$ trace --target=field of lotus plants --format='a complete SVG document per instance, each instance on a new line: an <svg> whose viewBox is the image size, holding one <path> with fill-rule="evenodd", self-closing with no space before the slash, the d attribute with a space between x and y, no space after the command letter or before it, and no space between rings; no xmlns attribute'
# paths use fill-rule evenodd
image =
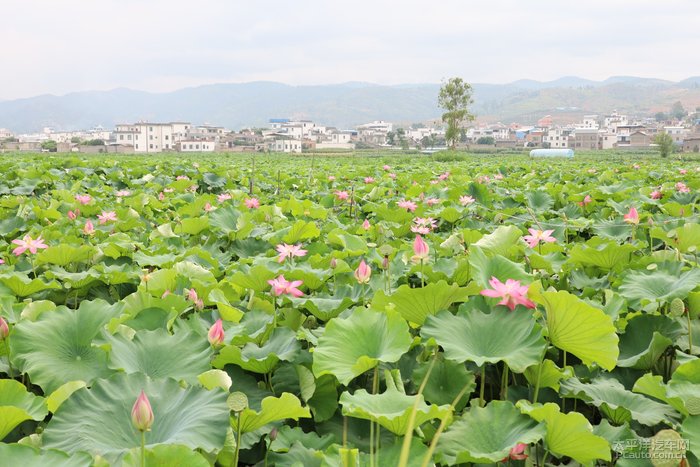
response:
<svg viewBox="0 0 700 467"><path fill-rule="evenodd" d="M633 156L534 161L523 156L414 157L162 156L77 157L44 155L0 158L0 466L369 466L542 465L697 466L700 458L700 225L698 221L699 164Z"/></svg>

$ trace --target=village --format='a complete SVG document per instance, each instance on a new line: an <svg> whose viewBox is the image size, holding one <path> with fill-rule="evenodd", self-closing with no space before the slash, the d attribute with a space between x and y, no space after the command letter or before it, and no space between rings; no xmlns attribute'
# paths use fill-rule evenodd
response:
<svg viewBox="0 0 700 467"><path fill-rule="evenodd" d="M195 125L189 122L143 122L119 124L112 130L97 126L89 130L71 131L59 131L46 127L42 132L30 134L15 134L7 129L0 129L0 152L57 152L146 154L169 152L196 153L257 152L302 153L310 151L335 152L369 149L417 150L431 152L445 147L445 129L440 120L401 125L381 120L359 125L351 129L341 129L301 119L271 118L266 128L248 128L237 131L210 124ZM696 112L675 118L633 117L613 111L607 115L584 115L580 121L570 124L558 124L551 115L542 116L535 125L523 125L516 123L475 124L461 129L460 146L471 150L547 148L593 151L598 150L640 150L653 147L656 134L665 133L671 136L677 151L696 152L700 151L700 113Z"/></svg>

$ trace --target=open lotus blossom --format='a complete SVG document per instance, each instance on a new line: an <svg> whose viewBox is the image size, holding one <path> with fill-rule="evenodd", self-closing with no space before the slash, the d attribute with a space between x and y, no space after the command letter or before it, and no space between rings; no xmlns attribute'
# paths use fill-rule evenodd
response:
<svg viewBox="0 0 700 467"><path fill-rule="evenodd" d="M287 258L299 257L303 257L307 254L307 250L301 249L302 244L291 245L284 243L276 246L276 249L279 253L278 262L281 263Z"/></svg>
<svg viewBox="0 0 700 467"><path fill-rule="evenodd" d="M480 294L487 297L498 298L503 298L497 305L506 305L512 312L517 305L523 305L528 308L536 308L536 304L527 298L527 293L528 287L513 279L507 279L505 284L501 282L498 278L492 276L489 282L492 289L481 290Z"/></svg>
<svg viewBox="0 0 700 467"><path fill-rule="evenodd" d="M384 165L383 168L384 171L390 171L391 169L392 168L388 165Z"/></svg>
<svg viewBox="0 0 700 467"><path fill-rule="evenodd" d="M244 200L244 202L245 206L249 209L256 209L260 207L260 203L258 199L256 198L248 198Z"/></svg>
<svg viewBox="0 0 700 467"><path fill-rule="evenodd" d="M295 297L300 297L304 295L298 288L300 286L304 283L300 280L292 281L287 281L284 277L284 275L281 275L276 278L267 281L272 287L272 292L275 296L286 295L291 295Z"/></svg>
<svg viewBox="0 0 700 467"><path fill-rule="evenodd" d="M165 188L163 191L166 193L170 193L174 192L174 188Z"/></svg>
<svg viewBox="0 0 700 467"><path fill-rule="evenodd" d="M0 258L0 264L5 264L5 263L4 259Z"/></svg>
<svg viewBox="0 0 700 467"><path fill-rule="evenodd" d="M369 283L372 271L370 267L366 263L363 259L356 270L354 272L354 276L359 284L365 284Z"/></svg>
<svg viewBox="0 0 700 467"><path fill-rule="evenodd" d="M67 215L69 219L74 220L80 215L80 211L81 210L77 209L74 211L68 211Z"/></svg>
<svg viewBox="0 0 700 467"><path fill-rule="evenodd" d="M93 223L89 220L87 220L84 227L83 228L83 232L87 235L92 235L95 231L95 229Z"/></svg>
<svg viewBox="0 0 700 467"><path fill-rule="evenodd" d="M527 449L527 444L523 443L517 443L510 451L508 457L504 458L501 462L505 463L511 460L525 460L529 456L525 453L526 447Z"/></svg>
<svg viewBox="0 0 700 467"><path fill-rule="evenodd" d="M374 183L375 179L372 177L365 177L364 180L365 183L368 184Z"/></svg>
<svg viewBox="0 0 700 467"><path fill-rule="evenodd" d="M203 299L199 298L197 293L195 289L193 288L192 288L187 291L187 299L191 301L194 305L196 310L202 310L204 307Z"/></svg>
<svg viewBox="0 0 700 467"><path fill-rule="evenodd" d="M125 197L130 196L131 192L128 190L120 190L116 192L116 196L119 197Z"/></svg>
<svg viewBox="0 0 700 467"><path fill-rule="evenodd" d="M210 204L212 203L207 202L203 208L205 212L212 212L210 211L217 209Z"/></svg>
<svg viewBox="0 0 700 467"><path fill-rule="evenodd" d="M223 328L223 324L221 319L218 319L211 327L208 332L208 340L211 345L215 347L223 344L225 339L225 334Z"/></svg>
<svg viewBox="0 0 700 467"><path fill-rule="evenodd" d="M655 190L650 193L650 198L653 199L661 199L662 197L662 192L658 190Z"/></svg>
<svg viewBox="0 0 700 467"><path fill-rule="evenodd" d="M623 216L624 221L631 224L635 224L635 225L639 224L639 215L635 207L631 207L628 213Z"/></svg>
<svg viewBox="0 0 700 467"><path fill-rule="evenodd" d="M633 167L633 169L638 170L640 169L640 165L638 164L634 164Z"/></svg>
<svg viewBox="0 0 700 467"><path fill-rule="evenodd" d="M414 258L421 261L427 259L429 256L429 247L427 243L422 239L421 235L417 235L414 241L413 246L414 254L415 254Z"/></svg>
<svg viewBox="0 0 700 467"><path fill-rule="evenodd" d="M362 225L362 228L365 230L369 230L371 227L371 225L368 219L365 219Z"/></svg>
<svg viewBox="0 0 700 467"><path fill-rule="evenodd" d="M165 196L163 192L160 192L158 196L159 201L163 201L165 198Z"/></svg>
<svg viewBox="0 0 700 467"><path fill-rule="evenodd" d="M36 254L39 249L45 249L49 247L44 242L41 235L35 239L32 239L30 235L26 235L21 239L15 239L11 242L18 246L12 250L12 253L18 256L28 250L32 254Z"/></svg>
<svg viewBox="0 0 700 467"><path fill-rule="evenodd" d="M436 185L440 183L440 180L431 180L430 183L434 185Z"/></svg>
<svg viewBox="0 0 700 467"><path fill-rule="evenodd" d="M142 432L149 431L154 421L154 414L149 401L144 391L142 389L141 392L132 408L131 415L132 424L133 424L135 428Z"/></svg>
<svg viewBox="0 0 700 467"><path fill-rule="evenodd" d="M112 211L104 211L99 215L98 216L99 224L105 224L109 221L116 221L117 217L116 212Z"/></svg>
<svg viewBox="0 0 700 467"><path fill-rule="evenodd" d="M217 201L220 203L222 203L228 200L232 199L232 195L231 195L228 193L222 193L224 194L219 194L217 197Z"/></svg>
<svg viewBox="0 0 700 467"><path fill-rule="evenodd" d="M407 200L402 200L397 203L397 206L400 208L405 209L410 212L414 212L417 208L417 204L414 202Z"/></svg>
<svg viewBox="0 0 700 467"><path fill-rule="evenodd" d="M0 316L0 341L4 340L8 337L9 333L9 326L8 324L2 316Z"/></svg>
<svg viewBox="0 0 700 467"><path fill-rule="evenodd" d="M341 191L339 190L334 193L337 199L340 200L345 200L349 198L349 193L346 191Z"/></svg>
<svg viewBox="0 0 700 467"><path fill-rule="evenodd" d="M190 178L188 176L184 175L178 175L176 178L176 180L189 180Z"/></svg>
<svg viewBox="0 0 700 467"><path fill-rule="evenodd" d="M677 191L681 193L688 193L691 191L690 190L685 183L681 182L677 182L675 185L676 192Z"/></svg>
<svg viewBox="0 0 700 467"><path fill-rule="evenodd" d="M683 175L687 174L687 170L685 169L679 169L679 173L682 175Z"/></svg>
<svg viewBox="0 0 700 467"><path fill-rule="evenodd" d="M430 217L424 218L417 217L413 221L414 225L410 228L412 232L422 234L420 235L425 235L433 230L437 227L437 221Z"/></svg>
<svg viewBox="0 0 700 467"><path fill-rule="evenodd" d="M438 177L440 181L441 180L445 180L450 176L450 172L448 171L449 172L445 172Z"/></svg>
<svg viewBox="0 0 700 467"><path fill-rule="evenodd" d="M591 199L590 195L586 195L583 200L577 203L579 206L584 207L588 204L592 202L592 197Z"/></svg>
<svg viewBox="0 0 700 467"><path fill-rule="evenodd" d="M85 205L89 203L90 203L91 199L92 199L90 195L76 195L75 198L80 204Z"/></svg>
<svg viewBox="0 0 700 467"><path fill-rule="evenodd" d="M161 299L163 299L165 298L172 293L169 289L166 289L161 296Z"/></svg>
<svg viewBox="0 0 700 467"><path fill-rule="evenodd" d="M475 202L475 198L471 196L468 195L464 195L459 197L459 202L462 206L466 206L474 203Z"/></svg>
<svg viewBox="0 0 700 467"><path fill-rule="evenodd" d="M329 175L328 177L328 181L330 181L331 182L336 180L336 177L332 175Z"/></svg>
<svg viewBox="0 0 700 467"><path fill-rule="evenodd" d="M546 243L551 243L556 242L556 238L551 236L554 230L546 230L542 231L537 229L529 228L530 235L523 236L523 240L525 240L529 247L533 248L541 242Z"/></svg>
<svg viewBox="0 0 700 467"><path fill-rule="evenodd" d="M389 178L394 179L396 178L396 174L394 173L389 173L388 176Z"/></svg>

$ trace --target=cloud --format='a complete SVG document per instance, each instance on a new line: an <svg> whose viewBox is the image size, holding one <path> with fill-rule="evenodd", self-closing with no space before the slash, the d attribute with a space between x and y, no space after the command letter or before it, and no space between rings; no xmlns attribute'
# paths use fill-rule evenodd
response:
<svg viewBox="0 0 700 467"><path fill-rule="evenodd" d="M690 56L700 48L695 22L699 8L694 0L589 1L585 2L494 0L487 2L405 0L399 3L387 0L342 2L269 0L254 2L158 0L102 0L94 3L81 0L3 0L4 21L0 33L6 72L0 74L0 97L7 99L44 93L60 94L79 90L121 87L160 91L214 82L268 80L297 84L317 84L350 81L368 81L384 84L436 82L445 77L460 76L472 82L507 82L523 78L547 80L570 74L600 80L612 75L636 75L678 80L698 73Z"/></svg>

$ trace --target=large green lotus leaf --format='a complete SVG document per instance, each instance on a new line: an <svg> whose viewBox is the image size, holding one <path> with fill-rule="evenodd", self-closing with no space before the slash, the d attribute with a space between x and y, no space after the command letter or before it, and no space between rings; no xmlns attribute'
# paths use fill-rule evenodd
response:
<svg viewBox="0 0 700 467"><path fill-rule="evenodd" d="M226 392L219 390L209 391L196 385L184 389L177 381L170 379L153 380L142 374L117 374L109 379L96 381L90 389L84 388L77 391L64 403L48 424L43 435L44 447L59 449L69 453L84 451L100 455L114 463L131 449L140 446L140 433L131 423L131 409L142 389L147 396L154 414L154 421L150 431L146 432L146 445L149 449L162 444L181 444L193 449L202 449L209 452L218 450L223 447L229 422L229 409L226 403Z"/></svg>
<svg viewBox="0 0 700 467"><path fill-rule="evenodd" d="M475 243L473 245L480 248L490 255L499 255L507 257L509 252L513 246L517 245L522 233L518 227L510 225L511 226L499 226L491 233L484 236Z"/></svg>
<svg viewBox="0 0 700 467"><path fill-rule="evenodd" d="M189 467L209 467L211 465L203 455L186 446L170 444L162 444L146 450L146 466ZM141 462L141 454L140 447L127 453L123 458L122 467L142 467Z"/></svg>
<svg viewBox="0 0 700 467"><path fill-rule="evenodd" d="M48 396L46 400L47 408L51 413L55 413L62 404L66 400L76 391L81 388L86 387L86 383L83 381L70 381L62 385Z"/></svg>
<svg viewBox="0 0 700 467"><path fill-rule="evenodd" d="M663 377L659 375L652 375L651 373L647 373L636 381L633 387L633 392L650 396L669 405L686 417L688 414L683 401L680 397L672 397L667 394L668 389L667 385L663 382Z"/></svg>
<svg viewBox="0 0 700 467"><path fill-rule="evenodd" d="M335 229L327 234L326 240L329 245L338 247L343 253L352 256L364 255L368 251L367 242L361 237L347 233L341 229ZM408 219L409 223L412 217L409 215Z"/></svg>
<svg viewBox="0 0 700 467"><path fill-rule="evenodd" d="M516 404L519 409L537 421L546 423L546 431L545 440L547 449L556 455L569 457L586 466L593 466L596 459L601 459L607 461L611 460L610 442L601 437L593 434L591 425L583 415L577 412L572 412L565 414L561 413L558 405L553 403L532 405L524 399Z"/></svg>
<svg viewBox="0 0 700 467"><path fill-rule="evenodd" d="M222 348L218 356L214 359L213 364L216 368L222 368L228 364L236 364L245 370L263 374L268 373L275 367L280 360L291 361L295 358L301 348L294 332L288 328L276 328L271 334L267 342L260 347L251 341L241 348L234 344L228 345Z"/></svg>
<svg viewBox="0 0 700 467"><path fill-rule="evenodd" d="M231 283L245 290L249 289L258 292L265 292L270 290L270 286L267 281L278 276L277 268L273 270L266 265L257 265L250 267L246 265L242 265L239 271L235 272L230 278Z"/></svg>
<svg viewBox="0 0 700 467"><path fill-rule="evenodd" d="M667 347L672 346L675 341L682 333L682 328L680 324L667 316L643 314L635 316L629 320L624 334L620 335L620 353L617 366L646 370L651 369Z"/></svg>
<svg viewBox="0 0 700 467"><path fill-rule="evenodd" d="M320 231L314 222L307 222L300 220L291 225L284 235L280 240L288 244L295 244L299 242L316 238L320 235Z"/></svg>
<svg viewBox="0 0 700 467"><path fill-rule="evenodd" d="M538 212L543 212L550 209L554 206L554 199L546 191L542 190L538 190L525 193L525 197L528 205L533 211Z"/></svg>
<svg viewBox="0 0 700 467"><path fill-rule="evenodd" d="M66 266L72 263L77 263L87 261L95 252L96 248L90 245L81 245L76 247L66 243L65 243L45 249L38 253L36 257L36 265L49 264L53 264L59 266Z"/></svg>
<svg viewBox="0 0 700 467"><path fill-rule="evenodd" d="M693 416L686 417L681 426L681 431L683 438L689 440L688 450L694 454L696 458L700 459L700 415L691 415Z"/></svg>
<svg viewBox="0 0 700 467"><path fill-rule="evenodd" d="M530 385L536 386L539 377L539 386L543 388L547 387L553 389L558 392L560 387L560 382L573 376L573 368L569 366L563 369L559 368L552 360L546 359L541 363L527 368L524 374Z"/></svg>
<svg viewBox="0 0 700 467"><path fill-rule="evenodd" d="M55 281L46 282L40 278L31 279L25 274L15 272L0 274L0 283L10 289L14 295L21 297L26 297L42 291L61 288L60 284Z"/></svg>
<svg viewBox="0 0 700 467"><path fill-rule="evenodd" d="M609 371L615 367L619 353L618 344L618 337L611 318L601 310L590 305L566 291L544 292L540 294L534 294L533 299L543 305L546 310L546 320L549 337L553 345L574 355L587 365L595 363Z"/></svg>
<svg viewBox="0 0 700 467"><path fill-rule="evenodd" d="M472 361L478 366L488 363L506 362L513 371L520 373L530 366L536 364L541 360L546 344L540 327L530 312L512 312L495 308L490 314L475 310L454 315L448 312L442 312L435 316L429 316L420 333L425 338L433 338L444 350L446 358L459 362Z"/></svg>
<svg viewBox="0 0 700 467"><path fill-rule="evenodd" d="M335 318L329 321L313 352L313 371L317 378L325 374L333 374L341 384L347 385L353 378L376 366L380 362L396 362L410 347L412 340L406 321L394 311L379 312L368 309L361 308L356 310L346 319Z"/></svg>
<svg viewBox="0 0 700 467"><path fill-rule="evenodd" d="M668 384L667 395L673 398L678 398L682 400L686 410L692 415L700 415L700 359L694 359L680 365L674 372L671 379Z"/></svg>
<svg viewBox="0 0 700 467"><path fill-rule="evenodd" d="M44 399L28 392L24 385L14 380L6 379L0 379L0 441L18 425L22 422L30 419L39 421L44 419L48 413L48 410Z"/></svg>
<svg viewBox="0 0 700 467"><path fill-rule="evenodd" d="M507 279L511 279L528 282L532 280L531 276L526 272L521 264L512 261L500 255L486 256L480 248L472 246L470 249L469 263L472 269L471 275L475 282L483 289L490 288L489 282L493 276L497 278L502 282L505 283Z"/></svg>
<svg viewBox="0 0 700 467"><path fill-rule="evenodd" d="M583 266L595 266L604 270L612 270L619 271L623 270L630 261L633 252L638 249L632 245L628 244L619 245L615 242L608 242L595 246L591 246L579 243L573 246L569 252L569 261Z"/></svg>
<svg viewBox="0 0 700 467"><path fill-rule="evenodd" d="M631 271L624 277L622 283L619 288L619 293L631 303L644 305L646 303L655 301L659 303L669 302L676 298L685 299L689 292L696 288L700 283L700 269L696 268L685 272L677 276L665 271L660 270L649 273L638 271Z"/></svg>
<svg viewBox="0 0 700 467"><path fill-rule="evenodd" d="M169 377L178 380L183 380L189 383L196 383L198 375L210 369L210 361L213 354L213 350L207 339L201 336L183 331L177 332L171 335L163 329L157 329L153 331L144 330L136 332L131 340L120 334L113 335L107 340L111 345L110 359L109 364L110 368L128 373L142 373L154 379Z"/></svg>
<svg viewBox="0 0 700 467"><path fill-rule="evenodd" d="M38 385L47 393L52 392L67 381L82 380L89 384L96 379L108 377L112 373L107 364L107 354L105 350L93 344L93 340L100 332L105 324L119 312L120 305L111 305L100 299L92 301L83 301L77 310L72 310L65 307L59 307L53 312L41 314L36 322L22 321L15 326L11 343L13 360L22 371L28 373L33 383Z"/></svg>
<svg viewBox="0 0 700 467"><path fill-rule="evenodd" d="M450 465L472 462L481 463L496 463L503 459L508 457L510 450L519 443L531 444L537 442L544 437L546 430L544 424L536 421L520 412L510 401L493 401L485 407L475 407L471 409L455 421L440 439L436 451L437 459Z"/></svg>
<svg viewBox="0 0 700 467"><path fill-rule="evenodd" d="M681 252L686 253L692 250L692 251L697 253L700 249L700 224L687 222L675 230L675 235L672 241L668 237L665 239L666 243L673 248L678 248Z"/></svg>
<svg viewBox="0 0 700 467"><path fill-rule="evenodd" d="M583 383L575 377L561 383L561 394L578 398L598 407L604 415L617 425L634 420L650 427L662 422L671 424L679 418L679 414L668 405L654 401L639 394L626 390L623 385L616 380L608 378L596 378L589 384Z"/></svg>
<svg viewBox="0 0 700 467"><path fill-rule="evenodd" d="M432 370L423 391L423 395L428 402L439 405L450 404L464 387L469 387L460 401L455 404L455 408L459 411L466 405L470 394L476 386L474 374L466 369L464 363L459 363L439 357L435 362ZM426 375L430 366L429 362L415 368L413 372L413 380L416 387L420 386Z"/></svg>
<svg viewBox="0 0 700 467"><path fill-rule="evenodd" d="M240 212L231 206L221 208L217 209L209 214L209 222L211 227L217 228L224 232L227 236L236 232L237 228L238 219L240 215Z"/></svg>
<svg viewBox="0 0 700 467"><path fill-rule="evenodd" d="M322 321L326 321L337 316L343 311L353 305L354 301L349 297L329 297L316 296L312 297L294 298L293 297L292 302L296 306L307 310L316 317Z"/></svg>
<svg viewBox="0 0 700 467"><path fill-rule="evenodd" d="M301 402L297 397L290 393L285 392L279 397L265 397L261 403L261 409L258 411L248 408L244 409L240 414L240 428L243 433L252 432L272 422L288 419L310 418L311 416L308 408L301 406ZM238 429L237 421L232 421L234 429Z"/></svg>
<svg viewBox="0 0 700 467"><path fill-rule="evenodd" d="M393 385L389 385L384 393L378 394L371 394L363 389L357 390L352 395L348 392L342 392L339 402L342 406L342 413L347 416L374 421L398 436L405 434L413 408L416 407L416 413L415 426L419 426L429 420L451 416L451 409L449 405L436 406L426 404L422 395L407 395L401 392Z"/></svg>
<svg viewBox="0 0 700 467"><path fill-rule="evenodd" d="M469 295L473 295L474 291L466 287L460 287L455 284L448 285L446 281L440 281L421 288L412 288L408 285L401 285L392 295L386 295L381 289L375 293L372 303L372 309L384 310L388 305L393 305L395 309L405 320L418 325L422 325L427 317L449 308L452 304L466 301Z"/></svg>
<svg viewBox="0 0 700 467"><path fill-rule="evenodd" d="M81 452L70 455L64 452L52 449L40 451L32 447L19 444L6 444L0 443L0 464L10 466L37 467L90 467L94 464L92 456L85 452Z"/></svg>

